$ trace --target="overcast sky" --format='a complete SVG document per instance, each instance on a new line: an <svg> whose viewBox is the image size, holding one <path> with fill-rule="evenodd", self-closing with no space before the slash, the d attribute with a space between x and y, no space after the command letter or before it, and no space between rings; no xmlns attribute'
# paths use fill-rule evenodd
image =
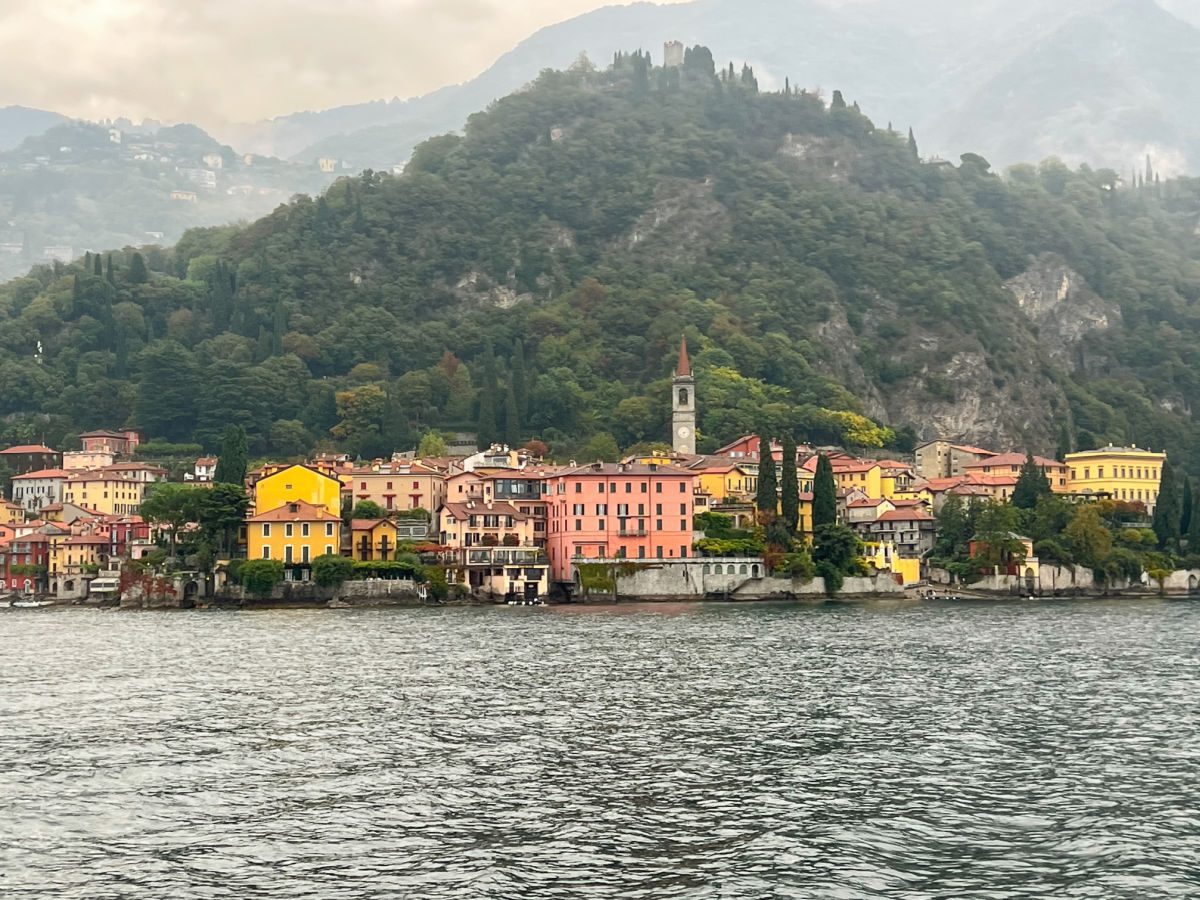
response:
<svg viewBox="0 0 1200 900"><path fill-rule="evenodd" d="M473 77L538 28L605 5L604 0L0 0L0 105L19 104L90 118L125 116L206 122L250 121L269 116L393 96L408 97Z"/></svg>

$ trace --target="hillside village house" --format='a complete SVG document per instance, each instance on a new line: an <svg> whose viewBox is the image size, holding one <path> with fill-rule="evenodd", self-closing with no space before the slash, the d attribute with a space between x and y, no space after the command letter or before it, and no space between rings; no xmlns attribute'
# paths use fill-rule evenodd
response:
<svg viewBox="0 0 1200 900"><path fill-rule="evenodd" d="M29 472L25 474L15 476L12 480L12 500L29 514L37 516L42 508L62 502L64 495L64 484L72 474L64 469L52 468Z"/></svg>
<svg viewBox="0 0 1200 900"><path fill-rule="evenodd" d="M872 522L858 525L858 530L865 539L876 542L892 542L900 556L912 559L921 559L933 549L936 536L935 518L923 509L912 507L903 509L895 509L882 513Z"/></svg>
<svg viewBox="0 0 1200 900"><path fill-rule="evenodd" d="M342 484L338 478L328 472L307 465L294 464L284 466L254 482L252 490L253 509L257 513L272 512L288 504L298 502L323 509L332 516L340 519L341 510Z"/></svg>
<svg viewBox="0 0 1200 900"><path fill-rule="evenodd" d="M292 500L278 507L250 517L246 523L248 559L269 559L283 561L287 580L292 581L309 580L311 574L310 563L320 556L340 553L341 518L324 507L301 500Z"/></svg>
<svg viewBox="0 0 1200 900"><path fill-rule="evenodd" d="M448 476L445 481L446 502L460 503L469 502L506 502L512 504L521 514L530 518L532 525L533 545L542 548L546 547L549 502L546 496L546 480L551 470L538 466L522 469L477 469Z"/></svg>
<svg viewBox="0 0 1200 900"><path fill-rule="evenodd" d="M1069 474L1069 493L1087 497L1104 498L1145 504L1151 514L1156 504L1166 455L1135 447L1116 447L1111 445L1101 449L1068 454L1065 461Z"/></svg>
<svg viewBox="0 0 1200 900"><path fill-rule="evenodd" d="M61 468L61 454L57 451L43 445L16 445L0 451L0 463L16 474L20 475L35 471Z"/></svg>
<svg viewBox="0 0 1200 900"><path fill-rule="evenodd" d="M114 464L116 460L115 454L107 450L95 451L80 450L78 451L65 451L62 455L62 468L70 471L102 468Z"/></svg>
<svg viewBox="0 0 1200 900"><path fill-rule="evenodd" d="M130 430L122 431L98 430L81 434L80 439L84 452L107 452L117 456L132 456L141 442L141 436L138 432Z"/></svg>
<svg viewBox="0 0 1200 900"><path fill-rule="evenodd" d="M693 540L693 500L695 472L656 465L596 463L562 470L548 478L549 520L548 546L553 580L566 583L573 580L572 563L577 560L621 558L631 560L682 559L690 557Z"/></svg>
<svg viewBox="0 0 1200 900"><path fill-rule="evenodd" d="M5 525L23 522L25 518L25 511L19 504L6 500L0 499L0 525Z"/></svg>
<svg viewBox="0 0 1200 900"><path fill-rule="evenodd" d="M916 474L927 480L958 477L965 474L966 466L997 455L994 451L944 440L935 440L919 445L915 450Z"/></svg>
<svg viewBox="0 0 1200 900"><path fill-rule="evenodd" d="M989 457L967 464L963 466L964 473L998 477L1012 477L1014 486L1027 460L1027 455L1018 453L1007 453ZM1064 463L1035 455L1034 462L1046 476L1053 492L1065 494L1068 490L1068 468Z"/></svg>
<svg viewBox="0 0 1200 900"><path fill-rule="evenodd" d="M511 503L469 500L465 502L445 502L438 511L437 524L444 562L454 582L466 585L473 594L496 597L535 599L549 593L550 571L545 552L535 544L534 520Z"/></svg>
<svg viewBox="0 0 1200 900"><path fill-rule="evenodd" d="M62 500L104 515L117 516L138 515L148 485L165 478L166 471L158 468L136 463L114 465L102 469L71 474L64 482Z"/></svg>
<svg viewBox="0 0 1200 900"><path fill-rule="evenodd" d="M372 466L336 470L337 476L351 496L354 504L365 501L374 502L387 511L408 511L422 509L432 513L445 498L445 483L441 472L418 461L376 463Z"/></svg>

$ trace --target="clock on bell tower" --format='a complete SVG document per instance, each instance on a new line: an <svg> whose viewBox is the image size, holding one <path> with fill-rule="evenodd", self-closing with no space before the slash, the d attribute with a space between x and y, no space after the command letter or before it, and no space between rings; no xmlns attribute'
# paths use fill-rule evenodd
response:
<svg viewBox="0 0 1200 900"><path fill-rule="evenodd" d="M696 451L696 408L695 381L687 351L686 339L682 339L679 357L672 384L672 444L675 451L684 454L694 455Z"/></svg>

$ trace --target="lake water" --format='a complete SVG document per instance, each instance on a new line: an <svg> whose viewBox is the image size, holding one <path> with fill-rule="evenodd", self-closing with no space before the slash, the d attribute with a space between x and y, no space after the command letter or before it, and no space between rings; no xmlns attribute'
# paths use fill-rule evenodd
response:
<svg viewBox="0 0 1200 900"><path fill-rule="evenodd" d="M0 612L0 895L7 900L279 898L1131 898L1200 897L1200 604L1132 602L830 607L704 605L163 614L63 610Z"/></svg>

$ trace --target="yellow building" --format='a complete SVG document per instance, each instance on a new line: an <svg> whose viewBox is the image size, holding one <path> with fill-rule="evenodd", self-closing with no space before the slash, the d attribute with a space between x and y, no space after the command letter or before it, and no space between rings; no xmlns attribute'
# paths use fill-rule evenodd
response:
<svg viewBox="0 0 1200 900"><path fill-rule="evenodd" d="M397 522L389 519L354 519L351 524L352 532L351 555L354 560L362 562L394 560L396 553L396 548L402 541L398 534Z"/></svg>
<svg viewBox="0 0 1200 900"><path fill-rule="evenodd" d="M250 517L247 521L248 559L274 559L293 567L304 567L319 556L339 554L341 519L324 507L298 500ZM289 580L297 580L293 574L289 572ZM302 574L299 580L307 579L307 574Z"/></svg>
<svg viewBox="0 0 1200 900"><path fill-rule="evenodd" d="M1068 488L1070 493L1086 497L1104 497L1119 501L1143 503L1151 513L1156 505L1166 455L1135 447L1127 448L1110 446L1101 449L1068 454L1065 461L1068 471Z"/></svg>
<svg viewBox="0 0 1200 900"><path fill-rule="evenodd" d="M0 525L19 524L25 521L24 509L19 505L6 500L0 500Z"/></svg>
<svg viewBox="0 0 1200 900"><path fill-rule="evenodd" d="M374 502L386 511L423 509L431 513L437 509L446 498L446 480L443 473L417 462L404 461L379 464L371 467L342 469L335 472L355 504L366 501Z"/></svg>
<svg viewBox="0 0 1200 900"><path fill-rule="evenodd" d="M256 513L272 512L290 503L301 503L323 509L334 518L340 518L342 483L337 477L309 466L295 464L288 466L258 479L253 486L253 508Z"/></svg>
<svg viewBox="0 0 1200 900"><path fill-rule="evenodd" d="M710 495L712 503L719 505L754 502L757 489L757 472L751 473L744 465L733 463L726 463L702 468L692 467L696 473L699 492Z"/></svg>
<svg viewBox="0 0 1200 900"><path fill-rule="evenodd" d="M860 460L845 456L835 456L830 459L837 491L861 490L869 499L886 499L883 490L883 469L879 463L869 460ZM815 475L818 457L812 457L805 464L801 473L801 479L810 483Z"/></svg>
<svg viewBox="0 0 1200 900"><path fill-rule="evenodd" d="M905 495L915 479L913 468L908 464L892 460L883 460L878 463L880 470L880 499L895 499L899 495Z"/></svg>
<svg viewBox="0 0 1200 900"><path fill-rule="evenodd" d="M63 487L63 503L71 504L106 515L121 516L135 515L139 512L148 482L129 473L98 470L73 475L65 480Z"/></svg>
<svg viewBox="0 0 1200 900"><path fill-rule="evenodd" d="M913 585L921 581L921 559L903 557L899 554L894 543L890 541L863 543L863 558L867 565L877 573L890 574L897 576L903 586Z"/></svg>

